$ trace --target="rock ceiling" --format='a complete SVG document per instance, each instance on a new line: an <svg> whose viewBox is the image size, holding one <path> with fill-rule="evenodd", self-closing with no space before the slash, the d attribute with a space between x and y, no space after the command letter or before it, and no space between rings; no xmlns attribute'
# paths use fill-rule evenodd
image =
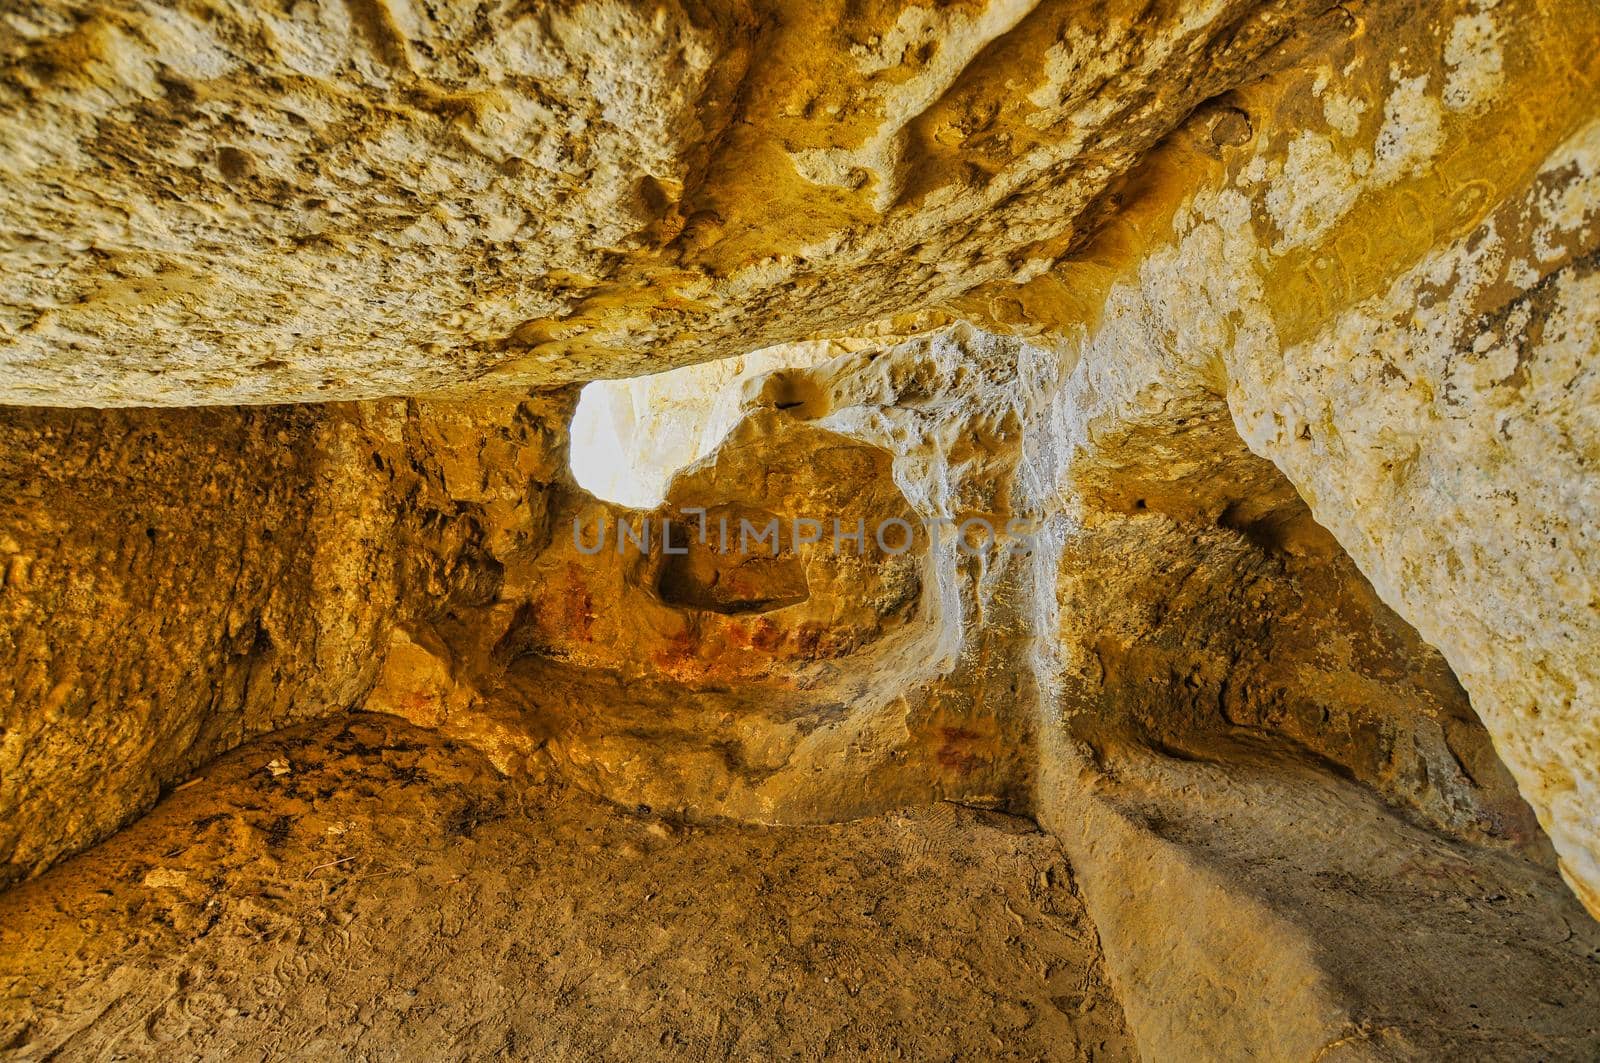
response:
<svg viewBox="0 0 1600 1063"><path fill-rule="evenodd" d="M1133 1032L1144 1048L1200 1058L1261 1036L1245 999L1274 1002L1274 1045L1459 1045L1426 1023L1385 1022L1398 974L1349 929L1454 942L1401 989L1436 986L1439 1022L1477 1030L1474 934L1562 1001L1589 957L1563 912L1600 912L1600 596L1600 12L1587 0L705 3L194 0L116 5L19 0L0 13L0 396L1 647L13 690L0 742L0 881L22 880L114 830L207 760L257 736L353 707L388 713L480 748L508 776L548 770L622 804L705 818L815 824L945 798L1030 814L1067 847ZM582 489L569 451L626 431L594 483L632 483L659 518L687 513L1037 522L1036 551L989 560L922 537L906 557L795 551L754 568L709 555L586 553L567 527L644 515ZM602 422L573 418L578 382L616 378Z"/></svg>

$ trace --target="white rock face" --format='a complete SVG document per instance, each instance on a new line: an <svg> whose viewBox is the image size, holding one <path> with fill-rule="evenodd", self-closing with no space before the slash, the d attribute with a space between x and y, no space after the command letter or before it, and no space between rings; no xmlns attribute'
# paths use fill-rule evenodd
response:
<svg viewBox="0 0 1600 1063"><path fill-rule="evenodd" d="M1381 294L1343 313L1322 336L1275 354L1234 352L1230 398L1246 440L1290 475L1322 523L1334 531L1383 595L1447 655L1563 858L1564 873L1592 908L1600 908L1600 565L1600 276L1592 258L1600 240L1600 124L1595 122L1555 150L1525 192L1459 241L1432 252ZM1536 285L1520 290L1516 279L1531 270L1541 275Z"/></svg>
<svg viewBox="0 0 1600 1063"><path fill-rule="evenodd" d="M1437 116L1454 111L1400 66L1369 75L1389 94L1354 141L1319 127L1257 141L1210 174L1202 153L1180 142L1153 169L1152 184L1183 173L1191 191L1173 213L1144 222L1145 243L1119 265L1094 325L1078 334L1085 441L1148 424L1182 425L1223 391L1239 433L1254 452L1276 463L1389 604L1446 654L1561 856L1563 873L1591 910L1600 911L1600 601L1593 591L1600 563L1594 520L1600 501L1600 383L1593 368L1600 343L1600 119L1590 101L1529 126L1528 112L1507 106L1441 126ZM1367 75L1337 55L1318 79L1330 98L1354 98ZM1513 128L1540 148L1536 158L1511 162L1493 146ZM1522 62L1558 66L1575 58L1520 42ZM1312 121L1343 122L1345 113L1318 108ZM1168 453L1172 471L1197 456ZM1095 279L1082 267L1065 277Z"/></svg>

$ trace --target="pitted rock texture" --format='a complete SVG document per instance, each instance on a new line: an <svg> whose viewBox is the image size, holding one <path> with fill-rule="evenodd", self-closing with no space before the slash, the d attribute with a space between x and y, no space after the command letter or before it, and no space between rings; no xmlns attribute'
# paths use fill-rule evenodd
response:
<svg viewBox="0 0 1600 1063"><path fill-rule="evenodd" d="M7 11L0 128L7 293L0 314L2 397L23 404L242 404L415 393L423 398L249 411L8 412L4 635L17 663L3 746L8 877L24 877L104 835L206 759L283 724L360 707L440 732L514 780L555 778L675 823L821 824L944 800L1033 817L1059 838L1100 934L1105 970L1138 1051L1152 1058L1224 1058L1595 1057L1600 897L1600 630L1595 357L1600 346L1600 14L1587 0L1503 0L1093 8L1063 3L917 5L261 5L217 2L115 11L45 2ZM637 495L599 499L576 481L567 437L578 389L529 393L526 385L612 378L755 351L751 359L613 387L616 473ZM790 542L765 555L708 549L696 516L715 524L903 520L916 529L905 552ZM947 532L979 517L1001 537L971 552ZM617 524L654 533L618 550Z"/></svg>
<svg viewBox="0 0 1600 1063"><path fill-rule="evenodd" d="M3 420L6 492L0 510L7 564L0 630L8 680L3 726L0 801L27 814L6 816L0 832L0 879L15 880L104 835L153 803L160 791L240 740L349 705L373 679L372 657L397 587L376 485L349 445L353 424L337 410L302 407L252 411L78 412L9 410Z"/></svg>
<svg viewBox="0 0 1600 1063"><path fill-rule="evenodd" d="M1600 610L1587 590L1599 556L1591 540L1598 436L1592 414L1598 302L1589 297L1600 218L1594 175L1600 122L1593 93L1561 94L1536 109L1530 102L1548 79L1600 85L1600 60L1571 26L1600 27L1592 6L1511 25L1512 4L1484 14L1467 4L1420 23L1377 11L1362 35L1309 64L1253 85L1232 101L1247 114L1274 116L1250 142L1218 146L1217 115L1205 114L1146 161L1138 181L1164 191L1125 213L1098 248L1019 296L1039 320L1061 324L1080 370L1086 436L1129 424L1182 426L1224 394L1236 428L1253 451L1275 463L1388 604L1444 653L1557 849L1566 878L1593 911L1600 880L1593 647L1600 644ZM1495 29L1478 50L1445 47L1485 21ZM1092 319L1067 322L1066 291L1098 307ZM1486 77L1498 90L1462 95Z"/></svg>
<svg viewBox="0 0 1600 1063"><path fill-rule="evenodd" d="M1257 76L1267 53L1302 27L1325 33L1326 0L1228 0L1126 13L1062 1L962 4L584 2L555 4L362 2L289 5L230 0L171 6L150 1L111 9L71 0L36 0L8 7L0 33L1 268L12 279L0 301L0 401L42 405L174 405L324 401L625 376L843 329L961 294L982 281L1038 274L1084 234L1078 223L1118 177L1201 101Z"/></svg>
<svg viewBox="0 0 1600 1063"><path fill-rule="evenodd" d="M0 830L0 882L15 881L109 833L214 756L253 736L357 705L374 684L393 628L416 617L448 628L458 612L498 593L502 556L542 547L547 536L542 485L556 479L564 431L545 432L543 411L570 409L568 400L518 397L476 404L470 412L427 403L115 413L10 409L0 419L0 460L8 489L0 504L0 541L5 575L0 594L0 638L8 684L0 731L0 805L27 813L6 816Z"/></svg>
<svg viewBox="0 0 1600 1063"><path fill-rule="evenodd" d="M183 791L83 865L132 860L138 893L174 923L171 935L141 939L118 909L102 914L97 941L128 934L143 963L220 970L235 935L199 941L205 926L272 926L287 876L295 896L329 873L358 900L327 908L332 926L349 914L369 920L374 944L417 935L378 918L397 876L404 896L426 896L472 864L395 867L384 855L418 850L408 831L476 834L553 775L659 816L669 836L714 816L816 821L956 796L1034 815L1060 837L1102 934L1106 974L1139 1052L1274 1057L1336 1049L1350 1059L1472 1050L1484 1058L1511 1058L1530 1042L1551 1058L1583 1059L1600 1041L1590 1000L1600 939L1558 880L1542 842L1440 658L1381 605L1282 480L1215 416L1190 433L1129 431L1062 448L1090 363L1062 380L1058 353L962 327L808 369L810 404L778 410L795 385L753 390L741 428L668 494L726 487L748 498L752 468L772 468L781 495L799 505L808 448L788 468L761 441L840 440L880 458L856 474L855 497L881 490L928 513L1003 512L1078 500L1047 517L1038 552L1010 566L931 542L907 557L928 601L826 655L783 637L743 643L711 625L764 618L780 636L828 597L749 616L649 599L665 554L583 556L560 531L572 511L641 517L594 502L565 480L557 427L571 396L394 410L398 434L362 456L416 516L393 534L412 599L433 603L396 621L367 704L484 751L478 768L446 763L466 751L402 736L373 740L370 717L335 735L342 725L269 739L221 767L235 826L202 836L198 867L228 866L223 887L191 870L176 846L160 865L139 862L152 834L214 815L204 784ZM63 975L54 946L10 951L56 1004L26 1020L23 1045L94 1044L127 1037L104 994L132 991L150 1014L140 1045L296 1044L325 1035L301 997L261 1015L252 993L206 976L175 984L108 969L87 940ZM363 993L331 959L344 938L314 933L311 1001ZM599 1030L565 1025L558 1011L516 1024L515 1037L587 1045ZM378 816L396 786L417 787L420 772L448 781L407 816ZM1348 927L1379 924L1430 959L1406 965ZM18 901L105 880L68 864ZM383 1008L372 1013L391 1044L436 1034ZM895 638L921 625L955 656L895 652ZM526 910L497 889L478 909L503 922ZM903 559L866 556L856 578L881 579ZM875 680L847 696L803 679L808 668L830 682ZM426 989L428 1007L459 1015L445 984ZM367 848L346 839L380 819L394 824ZM464 954L443 942L428 955L453 970ZM709 972L673 969L698 991L713 992ZM503 953L495 969L510 978L525 957ZM416 968L397 960L395 984L416 980ZM593 581L587 601L560 579ZM490 765L516 780L485 783Z"/></svg>

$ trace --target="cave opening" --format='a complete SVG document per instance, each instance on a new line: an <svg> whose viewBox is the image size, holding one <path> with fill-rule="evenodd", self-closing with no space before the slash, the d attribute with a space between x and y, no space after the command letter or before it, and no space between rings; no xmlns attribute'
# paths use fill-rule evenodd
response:
<svg viewBox="0 0 1600 1063"><path fill-rule="evenodd" d="M670 481L677 473L710 454L741 417L743 408L761 377L787 368L813 366L839 353L828 343L799 343L771 347L738 356L690 365L647 376L591 381L583 387L571 421L569 451L570 470L577 484L598 498L636 509L652 509L665 502Z"/></svg>
<svg viewBox="0 0 1600 1063"><path fill-rule="evenodd" d="M0 844L0 1055L7 1058L830 1059L1600 1059L1600 546L1595 458L1600 444L1600 95L1600 8L1591 0L1170 4L973 3L777 4L283 4L35 0L9 5L0 122Z"/></svg>

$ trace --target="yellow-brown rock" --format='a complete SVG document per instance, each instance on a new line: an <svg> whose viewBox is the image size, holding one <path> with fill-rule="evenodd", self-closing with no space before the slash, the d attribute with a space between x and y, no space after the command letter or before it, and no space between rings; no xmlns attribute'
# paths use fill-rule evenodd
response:
<svg viewBox="0 0 1600 1063"><path fill-rule="evenodd" d="M856 326L994 281L1040 273L1083 234L1076 220L1198 102L1255 77L1267 52L1299 30L1324 32L1327 2L1228 0L1137 14L1056 1L953 4L585 2L525 7L495 3L144 3L115 9L51 0L9 10L0 43L0 166L5 294L0 299L0 400L35 405L177 405L324 401L624 376Z"/></svg>
<svg viewBox="0 0 1600 1063"><path fill-rule="evenodd" d="M114 1043L103 955L78 988L52 974L37 897L97 897L94 868L123 868L180 926L151 965L232 954L255 916L229 910L219 942L183 937L239 884L297 898L324 872L331 925L346 887L364 918L466 882L440 927L490 918L521 927L515 860L538 860L549 897L593 893L585 868L637 886L627 861L649 857L676 898L710 853L798 853L845 836L913 876L952 860L951 831L1044 877L994 885L1031 956L1045 903L1077 904L1092 941L978 1020L963 1002L950 1030L910 1033L851 952L880 950L929 993L945 992L917 935L832 937L826 964L871 1014L834 1001L812 1017L878 1052L984 1051L1051 1033L1068 1056L1204 1059L1595 1058L1600 1046L1600 419L1600 13L1589 0L1211 1L1196 4L607 2L87 3L35 0L0 15L0 469L0 886L18 883L15 985L44 985L51 1003L0 1011L0 1045L44 1057L70 1043ZM708 987L703 1058L772 1054L775 1034L727 991L737 918L699 921L697 951L640 939L554 969L556 1010L580 978L606 990L667 955L684 991ZM616 838L563 879L501 827L456 860L435 835L465 839L515 806L526 829ZM190 816L230 816L241 864L206 879L223 839L138 862ZM750 929L771 956L815 956L810 910L785 901L784 925ZM201 1052L267 1044L244 1015L169 1038ZM462 1026L517 1053L526 1029L464 992ZM339 849L381 802L416 799L418 816ZM622 1041L549 1018L547 1044L600 1055ZM436 1051L385 996L385 1051ZM200 785L88 858L64 864L194 777ZM328 1022L299 994L277 1025L313 1044ZM849 879L839 862L784 856L795 873ZM380 848L427 847L411 869L376 862ZM833 1054L850 1048L832 1034L783 1044ZM497 951L494 968L514 982L531 967ZM601 930L564 908L551 925Z"/></svg>

